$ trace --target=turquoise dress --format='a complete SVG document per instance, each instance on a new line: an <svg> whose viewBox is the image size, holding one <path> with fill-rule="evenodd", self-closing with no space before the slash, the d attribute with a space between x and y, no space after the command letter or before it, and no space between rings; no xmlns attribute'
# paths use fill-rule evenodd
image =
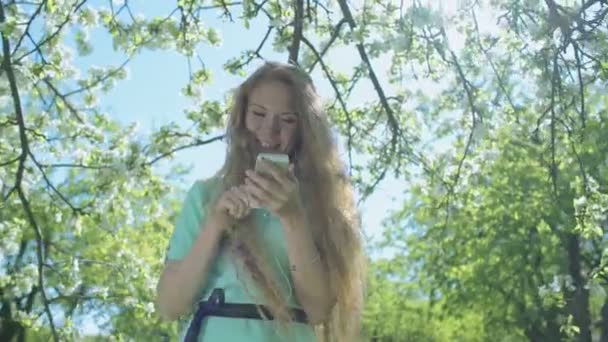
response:
<svg viewBox="0 0 608 342"><path fill-rule="evenodd" d="M267 321L251 319L216 317L211 316L204 319L198 339L204 342L214 341L229 342L235 341L266 342L292 341L297 342L312 342L316 340L313 327L307 324L297 323L290 323L288 331L289 337L277 333L275 324ZM217 178L203 181L197 181L189 190L175 223L175 228L170 240L167 255L167 260L180 260L187 256L201 229L203 229L210 197L219 184ZM295 296L295 291L289 270L289 263L286 242L280 222L268 212L264 210L254 210L253 214L256 221L256 228L272 259L270 263L280 282L280 286L290 295L288 299L290 307L302 308ZM236 266L226 248L221 247L209 272L206 283L199 295L200 300L207 299L214 288L224 288L226 302L251 303L256 302L251 294L259 294L254 286L242 272L237 272ZM182 340L190 323L191 315L181 326Z"/></svg>

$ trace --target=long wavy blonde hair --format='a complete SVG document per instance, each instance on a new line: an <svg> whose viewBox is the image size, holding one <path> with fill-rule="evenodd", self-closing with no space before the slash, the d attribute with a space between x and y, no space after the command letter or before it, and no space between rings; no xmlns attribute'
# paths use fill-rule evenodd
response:
<svg viewBox="0 0 608 342"><path fill-rule="evenodd" d="M276 80L284 83L292 92L298 116L297 140L290 156L295 165L295 173L301 184L301 194L315 243L325 264L330 271L330 285L337 296L337 301L328 319L314 328L319 341L353 341L359 338L364 286L364 271L365 261L360 233L360 220L354 201L353 189L346 174L346 168L339 155L337 146L332 134L329 121L322 107L321 101L309 76L295 66L273 62L266 62L241 84L235 92L227 127L227 137L228 149L225 164L216 176L222 180L217 195L233 186L242 185L246 169L253 167L255 157L248 147L251 136L245 126L245 117L250 93L255 86L266 80ZM265 258L255 229L249 229L255 225L254 218L250 215L240 221L237 226L229 235L228 242L235 260L240 260L266 301L271 312L279 324L291 321L286 294L282 291Z"/></svg>

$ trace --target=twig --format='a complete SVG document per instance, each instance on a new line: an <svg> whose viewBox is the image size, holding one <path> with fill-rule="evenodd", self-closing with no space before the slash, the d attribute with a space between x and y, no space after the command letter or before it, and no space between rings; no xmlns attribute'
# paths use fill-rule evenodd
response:
<svg viewBox="0 0 608 342"><path fill-rule="evenodd" d="M582 128L584 130L586 126L585 96L584 87L582 72L582 67L579 52L580 49L578 43L572 42L574 48L575 56L577 67L577 73L579 86L580 104L580 116Z"/></svg>
<svg viewBox="0 0 608 342"><path fill-rule="evenodd" d="M347 149L349 156L349 175L352 175L352 132L353 122L350 113L338 87L337 83L334 79L330 71L324 62L322 57L311 42L305 37L302 37L302 41L313 53L316 57L316 59L320 64L322 69L331 85L334 90L336 97L342 108L347 118L347 122L348 126L347 131Z"/></svg>
<svg viewBox="0 0 608 342"><path fill-rule="evenodd" d="M198 139L192 143L174 148L171 150L158 156L147 162L143 163L144 166L150 166L164 158L172 155L172 154L182 150L203 145L224 139L224 134L206 140L202 140Z"/></svg>
<svg viewBox="0 0 608 342"><path fill-rule="evenodd" d="M32 15L30 17L27 23L23 33L15 45L11 54L12 55L14 55L21 45L22 42L26 35L29 35L29 29L31 25L35 19L40 13L42 9L46 4L48 0L43 0L39 5Z"/></svg>
<svg viewBox="0 0 608 342"><path fill-rule="evenodd" d="M254 8L252 17L257 17L258 14L261 9L268 17L269 18L271 18L270 14L262 7L269 1L267 0L263 0L262 2L258 4L254 2L252 3L256 4L256 7Z"/></svg>
<svg viewBox="0 0 608 342"><path fill-rule="evenodd" d="M225 0L220 0L220 7L222 7L224 12L223 15L227 17L231 21L229 22L234 22L232 15L228 7L229 7Z"/></svg>
<svg viewBox="0 0 608 342"><path fill-rule="evenodd" d="M465 160L469 153L473 138L474 131L478 120L481 120L474 98L472 91L470 88L470 83L467 79L461 66L454 52L448 47L447 49L450 54L452 59L451 63L455 66L464 88L469 106L471 114L471 123L472 121L471 129L468 136L464 152L462 157L459 162L456 173L453 186L455 187L459 181L461 170ZM444 37L447 41L447 36L443 28L441 30Z"/></svg>
<svg viewBox="0 0 608 342"><path fill-rule="evenodd" d="M113 167L109 166L95 166L80 164L65 163L47 164L42 164L42 163L39 165L43 168L75 168L92 169L96 170L103 169L110 169Z"/></svg>
<svg viewBox="0 0 608 342"><path fill-rule="evenodd" d="M246 65L248 65L253 59L255 57L261 58L261 56L260 52L265 43L274 27L273 26L269 26L264 37L254 52L249 54L249 55L246 61L235 66L235 69L239 69Z"/></svg>
<svg viewBox="0 0 608 342"><path fill-rule="evenodd" d="M519 110L512 100L510 92L506 89L505 84L501 76L498 71L494 62L491 58L488 49L484 48L481 41L481 37L474 7L472 7L471 11L474 23L475 30L477 35L477 42L481 51L483 52L491 67L497 79L499 86L503 92L507 99L514 112L515 112L517 121L519 121Z"/></svg>
<svg viewBox="0 0 608 342"><path fill-rule="evenodd" d="M66 106L70 112L75 118L79 123L84 124L83 120L79 115L77 111L69 101L66 96L60 93L59 91L52 83L47 77L43 81L53 92L57 97L59 97Z"/></svg>
<svg viewBox="0 0 608 342"><path fill-rule="evenodd" d="M362 61L366 64L371 81L378 95L383 108L388 118L389 125L392 131L391 148L394 152L397 143L397 139L400 134L400 130L398 122L387 100L382 87L376 75L370 60L362 43L358 43L356 46ZM356 24L346 0L338 0L339 4L343 14L349 25L352 31L356 29Z"/></svg>
<svg viewBox="0 0 608 342"><path fill-rule="evenodd" d="M115 75L120 71L126 67L130 60L130 58L127 58L120 66L114 69L101 77L97 78L94 82L78 89L73 90L62 95L66 98L79 93L90 89L98 85L99 84L104 82Z"/></svg>
<svg viewBox="0 0 608 342"><path fill-rule="evenodd" d="M0 167L3 167L14 163L20 160L21 156L19 156L15 158L6 162L0 163Z"/></svg>
<svg viewBox="0 0 608 342"><path fill-rule="evenodd" d="M325 53L326 53L337 38L339 36L341 29L342 25L346 23L347 22L345 18L342 18L335 27L330 38L328 42L323 48L311 65L308 70L310 74L314 69L319 60L324 57Z"/></svg>
<svg viewBox="0 0 608 342"><path fill-rule="evenodd" d="M73 13L68 13L63 21L59 25L57 30L37 44L35 44L35 48L15 59L15 63L19 63L22 59L39 50L39 48L43 46L58 35L66 24L70 21L71 15ZM88 0L83 0L75 6L71 12L76 13Z"/></svg>
<svg viewBox="0 0 608 342"><path fill-rule="evenodd" d="M48 187L49 187L60 197L62 201L68 205L74 213L80 213L82 212L82 208L78 208L74 207L68 199L55 187L47 176L47 175L40 163L37 161L34 155L30 150L28 154L29 154L30 158L34 163L40 172L41 172L44 179Z"/></svg>
<svg viewBox="0 0 608 342"><path fill-rule="evenodd" d="M388 125L391 131L390 149L387 151L388 159L384 164L384 169L373 183L373 184L377 184L384 178L393 159L396 155L397 147L400 138L405 140L408 145L410 144L404 137L401 131L398 120L389 104L383 89L377 77L371 62L365 49L362 43L358 43L356 46L361 59L366 66L367 67L370 79L379 98L381 104L387 117ZM338 0L342 13L348 23L351 30L354 31L357 26L346 0ZM397 165L397 169L399 169L399 165Z"/></svg>

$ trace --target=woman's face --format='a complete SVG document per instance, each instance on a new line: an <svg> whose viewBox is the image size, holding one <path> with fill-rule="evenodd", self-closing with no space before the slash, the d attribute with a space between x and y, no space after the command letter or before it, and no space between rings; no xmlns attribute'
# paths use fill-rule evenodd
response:
<svg viewBox="0 0 608 342"><path fill-rule="evenodd" d="M256 155L263 152L276 153L283 153L290 154L296 141L296 137L298 124L298 116L295 109L293 96L288 85L282 82L274 80L266 80L260 82L254 87L249 95L248 107L246 108L245 121L245 125L251 136L253 141L250 141L252 150Z"/></svg>

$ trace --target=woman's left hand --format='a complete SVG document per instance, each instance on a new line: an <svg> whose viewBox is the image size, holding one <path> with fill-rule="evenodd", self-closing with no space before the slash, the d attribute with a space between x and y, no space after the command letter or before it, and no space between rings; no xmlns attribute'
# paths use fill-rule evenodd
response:
<svg viewBox="0 0 608 342"><path fill-rule="evenodd" d="M262 161L259 172L251 170L246 170L245 188L250 197L249 207L254 208L264 208L279 218L284 219L288 216L296 213L301 207L299 189L299 184L295 176L294 171L293 164L290 164L288 170L283 169L270 162Z"/></svg>

